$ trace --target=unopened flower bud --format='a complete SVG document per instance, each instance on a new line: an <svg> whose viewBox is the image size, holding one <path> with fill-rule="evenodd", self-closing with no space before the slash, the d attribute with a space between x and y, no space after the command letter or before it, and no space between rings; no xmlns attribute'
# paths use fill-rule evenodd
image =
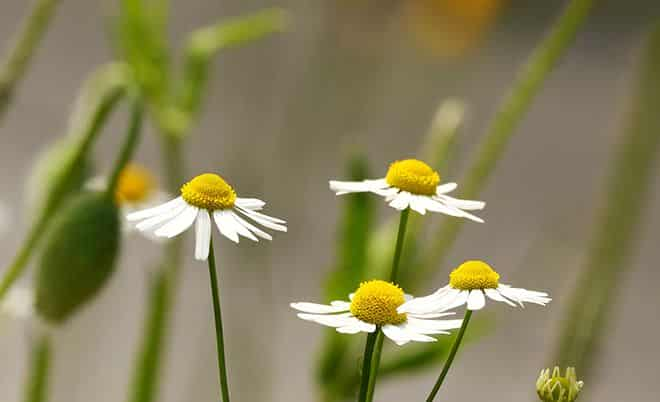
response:
<svg viewBox="0 0 660 402"><path fill-rule="evenodd" d="M560 368L555 366L551 373L549 368L542 370L536 384L537 393L541 401L546 402L572 402L576 400L583 386L583 382L577 380L575 369L572 366L567 368L564 376L561 377Z"/></svg>

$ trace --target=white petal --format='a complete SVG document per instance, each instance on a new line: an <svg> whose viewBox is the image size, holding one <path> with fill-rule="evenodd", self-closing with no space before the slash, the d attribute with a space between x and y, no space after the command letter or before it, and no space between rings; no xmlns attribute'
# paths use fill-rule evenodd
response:
<svg viewBox="0 0 660 402"><path fill-rule="evenodd" d="M409 204L410 208L415 211L422 215L425 215L426 211L426 209L425 204L426 206L425 196L413 195L412 194Z"/></svg>
<svg viewBox="0 0 660 402"><path fill-rule="evenodd" d="M315 322L322 325L333 327L342 327L353 324L356 319L349 314L351 313L345 313L333 315L321 315L315 314L297 313L298 317L304 320L311 321Z"/></svg>
<svg viewBox="0 0 660 402"><path fill-rule="evenodd" d="M252 232L256 235L264 239L268 240L272 240L272 236L266 232L253 225L239 216L238 214L232 212L232 216L238 223L246 228Z"/></svg>
<svg viewBox="0 0 660 402"><path fill-rule="evenodd" d="M340 327L336 328L336 331L340 333L350 334L354 334L359 332L363 332L372 333L376 330L376 325L364 322L354 317L353 316L354 320L350 324Z"/></svg>
<svg viewBox="0 0 660 402"><path fill-rule="evenodd" d="M485 305L485 297L483 291L479 289L470 291L469 296L467 302L467 309L472 310L478 310L482 309Z"/></svg>
<svg viewBox="0 0 660 402"><path fill-rule="evenodd" d="M426 206L427 209L432 211L437 212L456 217L461 217L469 219L479 223L484 223L483 219L462 210L454 206L448 205L444 203L445 202L438 198L428 198L429 202Z"/></svg>
<svg viewBox="0 0 660 402"><path fill-rule="evenodd" d="M181 213L156 231L155 232L155 236L171 238L178 235L192 226L198 213L198 208L193 206L188 205Z"/></svg>
<svg viewBox="0 0 660 402"><path fill-rule="evenodd" d="M485 207L486 203L482 201L465 200L461 199L454 198L446 195L438 195L436 196L448 205L456 207L460 209L467 210L481 210Z"/></svg>
<svg viewBox="0 0 660 402"><path fill-rule="evenodd" d="M435 319L443 317L455 315L457 313L453 312L443 312L439 313L425 313L421 314L413 313L407 313L408 318L409 317L423 319Z"/></svg>
<svg viewBox="0 0 660 402"><path fill-rule="evenodd" d="M236 208L239 212L258 223L270 229L280 231L286 232L287 230L286 226L275 223L272 221L264 218L265 215L260 214L254 211L246 210L240 208Z"/></svg>
<svg viewBox="0 0 660 402"><path fill-rule="evenodd" d="M459 319L449 320L439 320L421 319L410 316L407 319L408 328L409 327L422 334L433 334L446 333L448 330L460 328L462 324L463 320Z"/></svg>
<svg viewBox="0 0 660 402"><path fill-rule="evenodd" d="M350 181L337 181L333 180L329 181L329 185L331 190L336 192L337 195L347 194L348 193L362 192L377 191L389 187L384 179L378 179L376 180Z"/></svg>
<svg viewBox="0 0 660 402"><path fill-rule="evenodd" d="M333 301L329 304L334 307L344 309L341 311L346 311L350 310L350 303L345 301Z"/></svg>
<svg viewBox="0 0 660 402"><path fill-rule="evenodd" d="M131 213L126 218L127 220L132 221L136 221L152 217L166 212L172 209L176 208L182 204L186 204L182 197L178 197L170 201L155 207Z"/></svg>
<svg viewBox="0 0 660 402"><path fill-rule="evenodd" d="M211 220L208 211L203 209L204 210L200 210L196 222L196 230L195 253L195 259L204 261L208 259L211 236Z"/></svg>
<svg viewBox="0 0 660 402"><path fill-rule="evenodd" d="M403 331L399 327L389 324L382 326L382 330L385 336L386 336L395 343L400 346L410 342L410 337Z"/></svg>
<svg viewBox="0 0 660 402"><path fill-rule="evenodd" d="M394 198L389 204L389 205L398 210L403 210L407 208L409 206L412 195L411 193L404 191L402 191L397 194L396 194Z"/></svg>
<svg viewBox="0 0 660 402"><path fill-rule="evenodd" d="M254 210L258 210L262 209L265 205L266 204L264 201L254 198L243 198L237 197L234 204L242 208Z"/></svg>
<svg viewBox="0 0 660 402"><path fill-rule="evenodd" d="M222 210L217 210L213 212L213 216L219 231L223 235L238 244L239 238L238 233L235 227L236 224L234 220Z"/></svg>
<svg viewBox="0 0 660 402"><path fill-rule="evenodd" d="M262 219L273 223L282 224L286 224L285 220L267 215L264 214L253 210L248 210L240 208L242 207L237 207L237 209L245 211L249 216L256 216ZM286 228L283 230L286 231Z"/></svg>
<svg viewBox="0 0 660 402"><path fill-rule="evenodd" d="M347 311L350 307L350 303L345 303L349 305L341 304L335 305L334 302L329 305L318 304L314 303L302 302L292 303L289 305L296 310L308 313L322 314L335 313Z"/></svg>
<svg viewBox="0 0 660 402"><path fill-rule="evenodd" d="M457 188L457 184L452 182L448 182L450 183L445 183L438 186L437 186L436 190L436 194L439 195L451 192Z"/></svg>
<svg viewBox="0 0 660 402"><path fill-rule="evenodd" d="M237 217L237 214L230 210L223 211L223 213L229 216L234 222L234 227L239 235L246 237L258 243L258 239L249 231L247 227L243 224L245 221Z"/></svg>
<svg viewBox="0 0 660 402"><path fill-rule="evenodd" d="M155 229L176 217L190 206L184 202L178 205L174 208L164 212L158 215L153 216L140 222L136 224L136 228L141 231L149 231Z"/></svg>
<svg viewBox="0 0 660 402"><path fill-rule="evenodd" d="M512 300L517 302L523 307L523 302L527 302L542 305L544 306L551 301L551 298L547 297L547 294L543 292L529 291L525 289L519 288L513 288L506 285L500 285L497 290L504 296Z"/></svg>
<svg viewBox="0 0 660 402"><path fill-rule="evenodd" d="M514 307L516 306L515 303L514 303L502 296L498 290L494 289L485 289L486 296L495 301L502 302Z"/></svg>

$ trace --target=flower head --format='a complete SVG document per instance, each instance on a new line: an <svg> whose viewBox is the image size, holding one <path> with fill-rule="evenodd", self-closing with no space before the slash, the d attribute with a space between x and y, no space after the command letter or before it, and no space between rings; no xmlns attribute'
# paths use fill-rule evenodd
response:
<svg viewBox="0 0 660 402"><path fill-rule="evenodd" d="M518 288L514 288L509 285L499 283L500 275L485 262L477 260L465 262L451 272L449 284L430 295L416 299L414 303L399 308L399 312L406 312L406 309L411 308L430 313L439 309L455 308L466 303L469 310L481 310L485 305L486 297L494 301L502 302L515 307L516 303L524 308L524 302L545 305L551 301L547 293Z"/></svg>
<svg viewBox="0 0 660 402"><path fill-rule="evenodd" d="M350 302L344 301L333 301L328 305L309 303L292 303L291 307L299 311L298 317L304 320L312 321L319 324L336 328L337 332L351 334L362 332L373 333L379 326L385 335L398 345L402 345L411 341L426 342L432 342L436 339L427 335L449 334L448 330L460 327L462 320L441 320L440 318L455 313L440 311L431 314L419 313L413 309L405 313L400 313L397 309L416 299L406 295L402 289L395 284L379 280L371 280L361 284L354 294L349 295Z"/></svg>
<svg viewBox="0 0 660 402"><path fill-rule="evenodd" d="M235 191L219 174L206 173L196 177L181 187L181 196L158 206L129 214L127 220L137 222L136 228L141 231L152 233L157 237L172 238L182 233L196 223L195 231L196 236L195 259L204 260L208 258L211 235L211 214L219 230L222 235L237 243L240 235L256 242L260 238L271 240L272 236L239 216L244 216L267 228L278 231L286 231L285 221L280 219L268 216L259 212L264 206L266 202L253 198L238 198Z"/></svg>
<svg viewBox="0 0 660 402"><path fill-rule="evenodd" d="M371 192L384 197L390 206L398 210L403 210L409 207L421 214L425 214L427 210L433 212L437 212L452 216L466 218L478 222L484 221L480 218L465 211L480 210L486 206L484 202L457 199L446 195L457 187L456 183L450 183L440 184L441 179L440 175L424 162L414 159L408 159L392 162L384 178L373 180L366 180L357 182L337 181L330 181L330 187L338 195L360 192Z"/></svg>
<svg viewBox="0 0 660 402"><path fill-rule="evenodd" d="M565 376L561 376L560 368L555 366L550 375L550 368L542 370L536 384L537 393L541 401L546 402L574 402L577 398L583 386L583 381L578 381L574 367L569 367L566 369Z"/></svg>

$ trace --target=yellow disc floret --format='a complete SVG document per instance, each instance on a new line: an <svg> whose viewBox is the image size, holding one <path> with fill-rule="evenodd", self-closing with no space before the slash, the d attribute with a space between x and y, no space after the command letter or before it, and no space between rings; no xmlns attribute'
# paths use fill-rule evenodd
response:
<svg viewBox="0 0 660 402"><path fill-rule="evenodd" d="M497 288L499 284L499 274L495 271L485 262L476 260L474 260L465 262L451 272L450 277L450 286L456 289L467 290Z"/></svg>
<svg viewBox="0 0 660 402"><path fill-rule="evenodd" d="M209 210L218 210L232 208L236 199L236 194L232 187L219 175L210 173L206 173L196 177L182 186L181 193L184 200L188 203L197 207Z"/></svg>
<svg viewBox="0 0 660 402"><path fill-rule="evenodd" d="M437 186L440 182L440 175L424 162L414 159L409 159L392 162L386 176L386 181L389 185L414 194L421 195L435 195Z"/></svg>
<svg viewBox="0 0 660 402"><path fill-rule="evenodd" d="M406 321L406 315L397 313L397 308L405 302L405 298L403 290L396 285L380 280L373 280L361 283L354 295L350 307L350 311L354 316L362 321L380 326L388 324L400 324Z"/></svg>
<svg viewBox="0 0 660 402"><path fill-rule="evenodd" d="M143 167L135 164L128 164L122 170L119 177L115 194L118 204L133 203L138 203L146 200L153 192L155 188L155 180L149 171Z"/></svg>

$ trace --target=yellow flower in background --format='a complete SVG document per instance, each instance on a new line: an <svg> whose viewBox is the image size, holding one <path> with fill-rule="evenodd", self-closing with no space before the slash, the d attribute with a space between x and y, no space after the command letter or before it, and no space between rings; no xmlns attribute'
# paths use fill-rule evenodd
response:
<svg viewBox="0 0 660 402"><path fill-rule="evenodd" d="M418 45L429 50L442 57L455 58L463 56L467 51L476 46L494 23L502 7L506 4L508 0L409 0L404 2L403 19Z"/></svg>

